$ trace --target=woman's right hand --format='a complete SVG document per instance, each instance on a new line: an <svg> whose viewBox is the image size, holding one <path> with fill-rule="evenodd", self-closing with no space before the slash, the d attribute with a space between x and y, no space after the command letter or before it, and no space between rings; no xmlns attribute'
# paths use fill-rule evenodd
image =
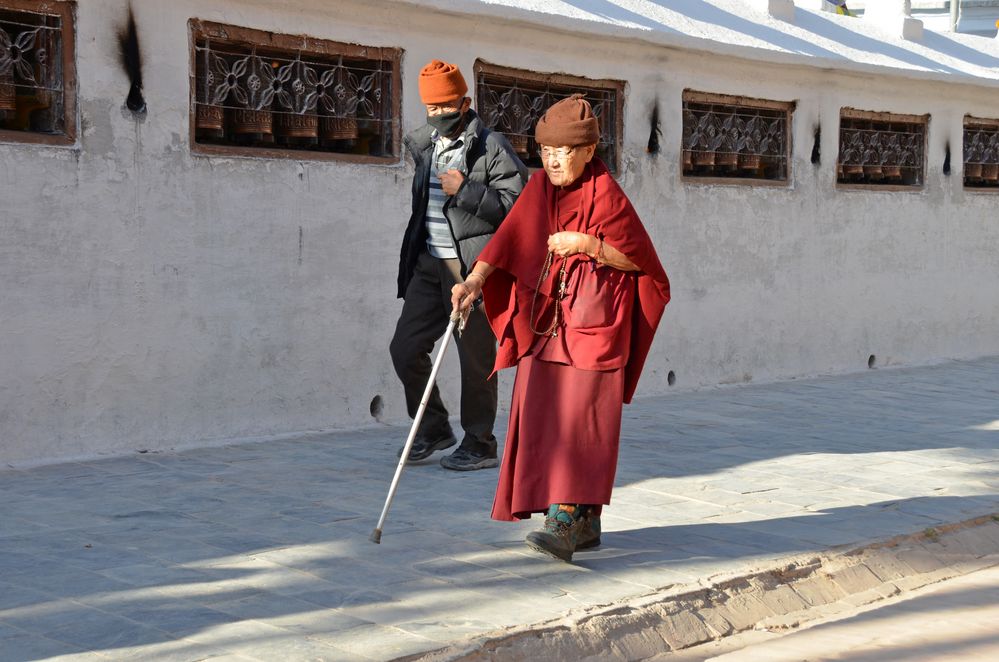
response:
<svg viewBox="0 0 999 662"><path fill-rule="evenodd" d="M473 304L481 295L481 286L483 281L481 277L470 277L463 282L455 284L452 289L452 303L453 311L460 314L462 317L466 317Z"/></svg>

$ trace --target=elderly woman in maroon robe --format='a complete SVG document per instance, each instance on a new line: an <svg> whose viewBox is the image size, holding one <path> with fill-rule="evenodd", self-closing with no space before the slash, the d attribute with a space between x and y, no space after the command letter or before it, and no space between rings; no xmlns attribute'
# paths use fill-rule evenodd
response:
<svg viewBox="0 0 999 662"><path fill-rule="evenodd" d="M493 519L511 521L546 512L544 527L527 535L529 547L568 562L576 550L600 545L600 514L603 505L609 504L616 470L623 403L630 402L663 310L669 299L669 282L653 245L631 203L595 153L600 134L598 122L588 102L578 93L551 106L535 128L545 172L536 172L463 283L454 286L451 300L456 310L466 312L482 296L486 315L499 342L496 370L517 366L504 454L492 512Z"/></svg>

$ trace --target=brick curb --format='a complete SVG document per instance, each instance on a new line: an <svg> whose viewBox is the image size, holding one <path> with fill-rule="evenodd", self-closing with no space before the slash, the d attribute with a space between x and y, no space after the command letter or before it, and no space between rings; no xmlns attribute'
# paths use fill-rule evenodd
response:
<svg viewBox="0 0 999 662"><path fill-rule="evenodd" d="M999 513L855 547L835 547L823 553L784 558L768 568L737 576L716 575L697 585L676 586L612 605L574 611L561 618L497 632L437 650L398 658L399 662L478 662L488 660L640 660L668 651L685 649L753 629L781 630L863 606L918 588L999 564Z"/></svg>

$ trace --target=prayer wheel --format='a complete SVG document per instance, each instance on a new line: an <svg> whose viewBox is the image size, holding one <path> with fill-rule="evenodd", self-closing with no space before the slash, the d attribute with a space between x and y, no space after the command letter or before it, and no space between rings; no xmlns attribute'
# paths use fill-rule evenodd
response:
<svg viewBox="0 0 999 662"><path fill-rule="evenodd" d="M901 179L902 175L901 171L901 167L896 165L889 166L882 166L884 177L888 179Z"/></svg>
<svg viewBox="0 0 999 662"><path fill-rule="evenodd" d="M738 166L738 154L733 152L718 152L716 158L716 165L730 168L734 168Z"/></svg>
<svg viewBox="0 0 999 662"><path fill-rule="evenodd" d="M358 119L358 125L359 129L362 133L366 133L377 136L382 134L383 128L383 123L380 121L372 119Z"/></svg>
<svg viewBox="0 0 999 662"><path fill-rule="evenodd" d="M746 170L754 171L760 168L761 156L754 154L745 154L743 155L739 155L738 159L740 168Z"/></svg>
<svg viewBox="0 0 999 662"><path fill-rule="evenodd" d="M196 131L199 135L222 138L224 132L224 115L222 106L207 105L198 103L196 107Z"/></svg>
<svg viewBox="0 0 999 662"><path fill-rule="evenodd" d="M275 123L275 133L286 140L292 142L313 142L318 139L319 131L319 117L315 114L310 115L293 113L279 113Z"/></svg>
<svg viewBox="0 0 999 662"><path fill-rule="evenodd" d="M716 154L712 150L707 152L696 152L694 155L694 163L699 166L714 166L716 162Z"/></svg>
<svg viewBox="0 0 999 662"><path fill-rule="evenodd" d="M525 135L511 134L508 137L510 143L516 153L520 155L527 155L529 148L529 137Z"/></svg>
<svg viewBox="0 0 999 662"><path fill-rule="evenodd" d="M0 76L0 112L16 110L16 88L14 84L13 74L9 72Z"/></svg>
<svg viewBox="0 0 999 662"><path fill-rule="evenodd" d="M864 175L864 167L861 165L848 165L850 164L842 166L843 173L845 177L853 178Z"/></svg>
<svg viewBox="0 0 999 662"><path fill-rule="evenodd" d="M352 117L322 117L320 120L320 129L321 137L325 140L355 140L358 136L358 124L356 118Z"/></svg>
<svg viewBox="0 0 999 662"><path fill-rule="evenodd" d="M883 171L881 165L864 165L863 168L864 175L871 179L883 179Z"/></svg>
<svg viewBox="0 0 999 662"><path fill-rule="evenodd" d="M271 110L257 110L235 109L231 111L231 125L233 133L241 135L252 134L269 135L273 133L273 122Z"/></svg>

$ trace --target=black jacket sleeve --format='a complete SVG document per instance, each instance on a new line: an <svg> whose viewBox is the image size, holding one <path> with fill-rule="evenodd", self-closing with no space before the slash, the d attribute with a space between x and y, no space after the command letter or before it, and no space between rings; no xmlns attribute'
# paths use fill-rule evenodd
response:
<svg viewBox="0 0 999 662"><path fill-rule="evenodd" d="M454 196L454 204L460 209L497 228L522 191L527 179L527 168L516 155L506 138L493 132L487 141L485 154L486 162L487 183L476 181L466 178Z"/></svg>

